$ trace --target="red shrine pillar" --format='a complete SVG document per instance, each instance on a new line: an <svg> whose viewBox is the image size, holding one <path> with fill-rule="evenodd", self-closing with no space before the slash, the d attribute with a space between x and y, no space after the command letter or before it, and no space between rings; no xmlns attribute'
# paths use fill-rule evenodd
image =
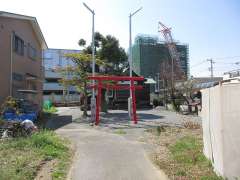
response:
<svg viewBox="0 0 240 180"><path fill-rule="evenodd" d="M136 100L135 91L134 80L131 79L131 85L130 89L131 87L132 97L132 120L134 124L137 124L137 120L136 109Z"/></svg>

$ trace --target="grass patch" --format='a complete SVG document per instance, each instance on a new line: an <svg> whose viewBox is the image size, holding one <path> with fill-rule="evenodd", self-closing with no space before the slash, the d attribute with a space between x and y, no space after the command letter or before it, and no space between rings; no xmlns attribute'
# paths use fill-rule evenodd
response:
<svg viewBox="0 0 240 180"><path fill-rule="evenodd" d="M160 136L162 132L166 132L166 130L164 126L158 126L155 128L150 128L145 130L145 131L153 134L157 136Z"/></svg>
<svg viewBox="0 0 240 180"><path fill-rule="evenodd" d="M151 136L152 137L151 142L157 145L156 152L154 152L153 159L154 163L158 166L167 174L170 179L185 179L189 180L193 179L206 180L222 180L223 178L216 175L213 170L211 163L204 155L202 151L203 149L203 145L201 129L193 129L166 127L165 132L161 132L160 136L153 132Z"/></svg>
<svg viewBox="0 0 240 180"><path fill-rule="evenodd" d="M113 132L116 134L122 135L126 134L126 130L125 132L123 129L119 129Z"/></svg>
<svg viewBox="0 0 240 180"><path fill-rule="evenodd" d="M57 112L57 108L53 106L48 109L44 108L43 107L43 112L53 114Z"/></svg>
<svg viewBox="0 0 240 180"><path fill-rule="evenodd" d="M202 151L202 143L196 138L192 136L187 136L178 140L174 145L170 146L170 150L173 156L173 159L179 163L187 164L192 165L201 164L205 162L207 162L207 160L203 154Z"/></svg>
<svg viewBox="0 0 240 180"><path fill-rule="evenodd" d="M52 173L52 179L65 179L67 171L71 157L70 149L68 147L68 142L64 141L57 136L53 131L44 131L46 130L36 133L29 137L25 138L18 138L14 139L2 140L0 142L0 179L12 179L16 180L29 179L34 179L40 167L40 164L45 161L54 160L57 162Z"/></svg>

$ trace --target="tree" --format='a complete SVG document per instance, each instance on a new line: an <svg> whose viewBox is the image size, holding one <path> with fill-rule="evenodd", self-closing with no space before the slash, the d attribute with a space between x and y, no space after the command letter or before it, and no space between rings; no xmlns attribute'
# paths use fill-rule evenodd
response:
<svg viewBox="0 0 240 180"><path fill-rule="evenodd" d="M183 82L179 83L178 82L178 86L176 86L176 89L181 97L184 99L188 106L188 111L191 112L192 110L190 104L190 103L194 101L192 97L192 94L194 90L194 85L196 84L196 80L192 77L191 78Z"/></svg>
<svg viewBox="0 0 240 180"><path fill-rule="evenodd" d="M95 32L95 47L98 48L100 47L102 40L103 42L104 36L98 32Z"/></svg>
<svg viewBox="0 0 240 180"><path fill-rule="evenodd" d="M85 47L84 50L83 48L83 53L87 54L91 54L92 52L92 44L91 44L86 47L84 46L86 45L86 41L84 39L80 39L78 43L79 46L81 47ZM96 32L95 35L95 45L94 43L95 47L95 54L97 53L97 49L100 47L102 40L104 37L98 32Z"/></svg>
<svg viewBox="0 0 240 180"><path fill-rule="evenodd" d="M123 63L127 61L127 56L124 49L123 48L119 46L119 42L115 37L108 35L105 38L101 33L97 32L95 34L95 53L97 58L96 65L95 70L96 68L96 72L98 72L100 68L98 67L103 64L105 70L104 73L113 74L121 74L122 69L125 67ZM85 77L87 75L82 72L83 71L88 69L89 71L88 72L90 72L90 65L92 62L91 55L89 54L92 54L92 49L91 44L87 46L86 47L86 42L84 39L80 39L78 43L80 47L84 47L82 56L70 55L72 56L67 56L74 61L76 65L76 69L69 69L69 71L73 71L74 76L73 77L72 81L70 80L66 81L66 78L61 81L63 81L62 83L66 82L71 84L77 86L84 96L84 108L84 114L86 117L87 97L86 84L88 83ZM88 59L87 61L87 65L81 63ZM103 89L103 95L102 97L105 97L106 93ZM103 98L102 105L106 103L104 98ZM107 109L102 106L102 110ZM105 62L98 60L99 59L101 59L105 61ZM85 56L86 54L87 58L83 56Z"/></svg>
<svg viewBox="0 0 240 180"><path fill-rule="evenodd" d="M108 67L108 72L112 73L113 74L121 74L122 69L120 65L126 61L127 60L127 56L124 49L123 48L119 46L119 42L114 36L108 35L106 37L102 38L102 43L100 48L98 54L101 59L105 59L107 62L112 64L112 65L109 69Z"/></svg>
<svg viewBox="0 0 240 180"><path fill-rule="evenodd" d="M80 39L78 42L79 47L80 46L84 46L83 47L86 45L86 41L84 39Z"/></svg>
<svg viewBox="0 0 240 180"><path fill-rule="evenodd" d="M81 93L83 97L83 116L87 117L87 106L88 106L87 102L88 96L88 92L87 90L89 81L88 77L90 70L90 65L92 61L92 59L91 54L79 54L73 53L71 54L67 54L65 55L68 59L73 61L74 65L75 66L68 66L63 68L59 68L58 71L59 72L63 75L61 80L59 81L65 86L75 86L80 93L81 91ZM102 61L98 59L96 59L96 64L100 65L104 65L105 63ZM71 77L67 76L70 74Z"/></svg>
<svg viewBox="0 0 240 180"><path fill-rule="evenodd" d="M121 46L120 48L119 42L114 36L108 35L105 38L101 33L97 32L95 34L95 53L100 59L104 59L108 64L111 64L111 66L108 66L106 70L106 73L111 74L121 74L122 70L124 66L123 65L126 61L127 60L127 56L125 51ZM92 48L90 43L84 50L83 48L83 53L87 54L91 54L92 52ZM81 41L82 41L82 39L78 40ZM86 42L85 39L84 42Z"/></svg>
<svg viewBox="0 0 240 180"><path fill-rule="evenodd" d="M92 54L92 47L90 45L88 46L84 49L83 48L83 53L86 54Z"/></svg>
<svg viewBox="0 0 240 180"><path fill-rule="evenodd" d="M182 94L190 98L191 98L194 88L195 83L196 85L196 81L192 76L191 78L181 83L179 83L178 87L175 88Z"/></svg>
<svg viewBox="0 0 240 180"><path fill-rule="evenodd" d="M171 60L166 58L160 65L160 76L161 78L164 82L165 86L167 90L167 93L170 97L169 101L170 100L172 104L174 109L177 110L178 110L178 104L176 100L177 96L177 93L175 85L175 81L178 80L182 80L182 72L179 68L176 63L173 64L173 68L172 66L172 62ZM173 69L173 78L172 75L172 67ZM167 101L166 99L165 101Z"/></svg>

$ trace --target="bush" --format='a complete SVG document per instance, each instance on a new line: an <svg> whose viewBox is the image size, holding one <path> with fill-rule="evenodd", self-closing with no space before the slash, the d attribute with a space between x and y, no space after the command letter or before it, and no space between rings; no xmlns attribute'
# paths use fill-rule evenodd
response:
<svg viewBox="0 0 240 180"><path fill-rule="evenodd" d="M56 107L52 106L50 108L46 109L44 107L43 112L52 114L57 112L57 111Z"/></svg>
<svg viewBox="0 0 240 180"><path fill-rule="evenodd" d="M17 112L19 109L18 104L16 99L10 96L8 96L5 100L1 107L1 115L4 111L9 110L11 110L15 112Z"/></svg>

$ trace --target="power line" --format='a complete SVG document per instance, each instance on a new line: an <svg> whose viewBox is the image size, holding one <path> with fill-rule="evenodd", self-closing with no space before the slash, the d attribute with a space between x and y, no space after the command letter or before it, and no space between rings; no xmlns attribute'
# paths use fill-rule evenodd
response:
<svg viewBox="0 0 240 180"><path fill-rule="evenodd" d="M204 63L206 63L205 59L204 61L202 61L196 64L191 66L190 68L192 68L200 65Z"/></svg>
<svg viewBox="0 0 240 180"><path fill-rule="evenodd" d="M232 56L222 57L210 58L216 60L220 60L229 59L240 58L240 55L235 55L237 56ZM200 62L191 66L191 68L202 64L206 62L205 60L204 60ZM203 59L203 58L202 57L202 59ZM240 62L239 63L240 65Z"/></svg>
<svg viewBox="0 0 240 180"><path fill-rule="evenodd" d="M219 68L222 69L222 67L214 66L213 68L213 64L217 63L215 64L219 65L223 65L228 66L226 65L238 66L240 65L240 61L230 62L221 62L222 61L225 59L229 59L240 58L240 56L228 56L230 57L213 58L205 60L202 61L198 63L191 66L190 65L190 69L193 69L207 62L210 62L210 66L207 70L211 72L211 78L215 77L214 76L214 69L217 69L216 72L222 72L225 70L219 70ZM214 62L213 60L214 58ZM200 73L199 71L198 73ZM220 62L219 61L220 59Z"/></svg>
<svg viewBox="0 0 240 180"><path fill-rule="evenodd" d="M236 63L230 63L220 62L216 62L216 61L214 62L218 64L225 65L227 64L232 65Z"/></svg>
<svg viewBox="0 0 240 180"><path fill-rule="evenodd" d="M238 56L234 56L222 57L214 58L212 59L218 60L225 59L229 59L240 58L240 55L236 55Z"/></svg>
<svg viewBox="0 0 240 180"><path fill-rule="evenodd" d="M223 62L216 62L214 63L220 64L227 65L225 64L232 65L240 65L240 61L235 61L237 62L227 62L229 63L225 62L227 63Z"/></svg>

